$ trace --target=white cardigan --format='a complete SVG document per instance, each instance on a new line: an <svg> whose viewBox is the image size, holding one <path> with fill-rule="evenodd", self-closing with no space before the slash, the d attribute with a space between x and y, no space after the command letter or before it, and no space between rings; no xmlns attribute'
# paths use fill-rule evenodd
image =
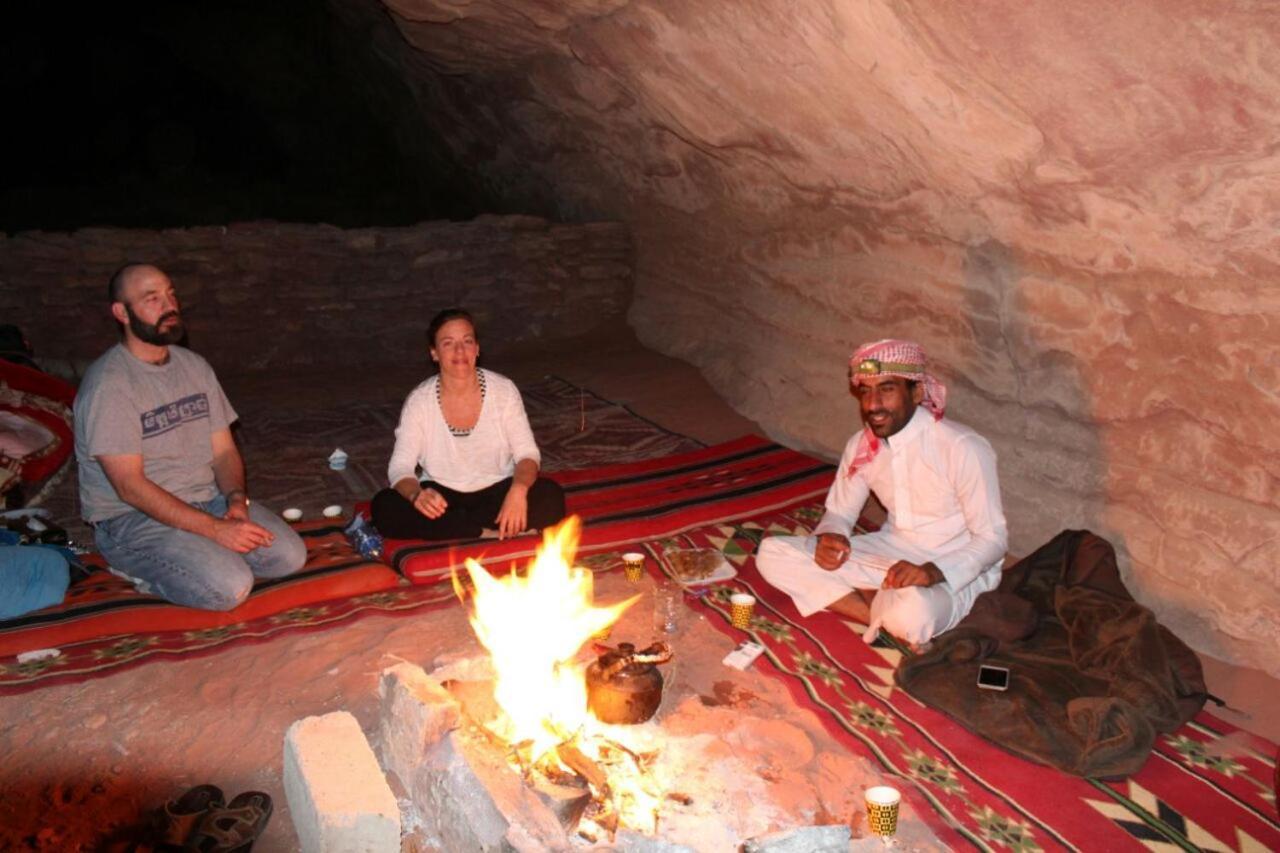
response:
<svg viewBox="0 0 1280 853"><path fill-rule="evenodd" d="M540 455L532 434L519 391L510 379L485 369L485 394L479 418L469 435L460 437L451 434L437 399L438 376L431 377L416 387L406 399L395 435L396 439L388 470L388 477L392 486L406 477L418 477L417 468L421 467L421 479L434 481L457 491L468 492L478 491L513 475L517 461L528 459L540 464Z"/></svg>

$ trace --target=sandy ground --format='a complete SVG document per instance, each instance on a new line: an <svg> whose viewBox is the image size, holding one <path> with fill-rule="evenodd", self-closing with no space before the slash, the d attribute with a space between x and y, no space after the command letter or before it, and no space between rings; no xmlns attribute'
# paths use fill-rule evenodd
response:
<svg viewBox="0 0 1280 853"><path fill-rule="evenodd" d="M231 795L244 790L265 790L276 799L276 814L256 850L293 851L297 843L281 784L281 751L285 729L297 718L345 708L369 727L375 712L375 683L379 670L400 658L429 665L437 655L474 642L460 608L412 617L373 616L321 634L286 635L263 644L232 648L213 657L152 664L74 685L53 687L0 700L0 849L112 849L101 840L116 837L119 850L149 812L195 783L212 782ZM550 351L533 348L491 360L490 365L517 378L552 372L622 403L668 428L711 443L759 430L726 407L692 367L642 349L628 331ZM683 665L680 677L687 692L707 693L731 671L717 665L733 641L704 625L687 625L686 657L703 663ZM1253 728L1258 731L1275 684L1228 667L1210 668L1212 688L1254 715ZM792 708L775 681L751 672L729 677L738 687L757 697L764 707L789 708L788 720L808 732L818 750L837 750L811 715ZM298 388L310 386L295 376L224 378L233 399L263 393L297 403ZM407 387L419 371L410 367L382 375L383 387L362 378L333 377L335 385L369 396ZM913 846L930 846L928 831L908 814L904 838ZM876 778L865 763L867 784Z"/></svg>

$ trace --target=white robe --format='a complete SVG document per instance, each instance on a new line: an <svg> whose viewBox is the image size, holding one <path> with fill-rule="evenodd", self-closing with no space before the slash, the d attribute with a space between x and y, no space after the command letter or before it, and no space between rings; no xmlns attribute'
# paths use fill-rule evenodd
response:
<svg viewBox="0 0 1280 853"><path fill-rule="evenodd" d="M973 430L949 420L935 420L930 412L919 406L905 428L882 442L876 457L849 476L848 471L858 445L858 433L848 442L826 501L826 512L810 537L772 537L762 541L756 564L766 580L791 596L802 616L824 609L854 589L879 589L872 606L870 627L863 637L872 642L880 628L917 645L956 625L969 612L978 595L997 587L1007 544L1007 530L999 492L995 453L988 442ZM841 567L827 572L813 561L817 537L824 532L849 536L870 492L874 492L888 511L888 519L880 531L851 538L851 555ZM945 580L935 586L879 590L889 567L900 558L917 564L934 562Z"/></svg>

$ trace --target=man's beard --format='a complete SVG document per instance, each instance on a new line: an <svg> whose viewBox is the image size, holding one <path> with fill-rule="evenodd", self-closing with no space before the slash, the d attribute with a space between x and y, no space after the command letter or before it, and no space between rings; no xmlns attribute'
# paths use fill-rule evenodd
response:
<svg viewBox="0 0 1280 853"><path fill-rule="evenodd" d="M129 320L129 328L138 339L146 343L158 346L166 346L180 342L185 335L185 328L177 311L170 311L160 316L155 324L149 324L144 321L133 312L130 306L126 303L125 307ZM159 327L171 318L176 321L166 330L162 331Z"/></svg>

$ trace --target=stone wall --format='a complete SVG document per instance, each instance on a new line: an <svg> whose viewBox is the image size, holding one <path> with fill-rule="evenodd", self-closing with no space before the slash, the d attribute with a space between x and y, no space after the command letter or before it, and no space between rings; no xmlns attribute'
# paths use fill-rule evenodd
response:
<svg viewBox="0 0 1280 853"><path fill-rule="evenodd" d="M118 339L106 302L106 286L111 273L129 259L154 263L170 274L183 304L190 344L222 372L305 367L372 366L425 357L425 329L434 312L451 305L464 305L476 315L486 348L495 350L511 342L576 335L602 324L621 322L632 297L633 251L628 228L616 223L556 225L534 217L508 216L394 227L345 230L330 226L261 222L161 231L90 228L71 233L28 232L0 238L0 318L21 325L41 358L83 367Z"/></svg>
<svg viewBox="0 0 1280 853"><path fill-rule="evenodd" d="M1210 0L958 3L936 0L674 2L670 0L474 0L330 0L331 9L370 44L363 75L403 82L385 101L409 141L414 123L431 125L496 197L563 217L622 219L632 226L637 248L636 298L629 316L643 342L695 363L739 410L791 444L834 456L859 422L845 385L845 359L859 341L893 335L922 340L952 387L952 415L989 435L998 450L1015 551L1025 553L1064 527L1090 527L1116 542L1129 585L1166 623L1200 650L1280 674L1280 166L1280 13L1267 3Z"/></svg>

